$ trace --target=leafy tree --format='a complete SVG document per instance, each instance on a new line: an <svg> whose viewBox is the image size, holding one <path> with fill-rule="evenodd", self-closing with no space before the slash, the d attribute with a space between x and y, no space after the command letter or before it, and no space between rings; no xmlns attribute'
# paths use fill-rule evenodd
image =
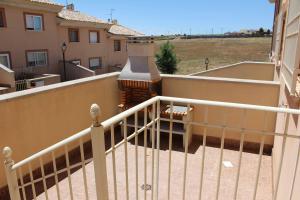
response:
<svg viewBox="0 0 300 200"><path fill-rule="evenodd" d="M162 73L170 74L174 74L177 70L177 66L178 60L174 51L174 47L169 41L161 45L159 53L158 53L155 55L156 59L156 63Z"/></svg>
<svg viewBox="0 0 300 200"><path fill-rule="evenodd" d="M266 33L268 35L272 34L271 33L270 29L268 29Z"/></svg>
<svg viewBox="0 0 300 200"><path fill-rule="evenodd" d="M264 29L262 28L260 28L258 32L258 34L262 36L263 34L264 36Z"/></svg>

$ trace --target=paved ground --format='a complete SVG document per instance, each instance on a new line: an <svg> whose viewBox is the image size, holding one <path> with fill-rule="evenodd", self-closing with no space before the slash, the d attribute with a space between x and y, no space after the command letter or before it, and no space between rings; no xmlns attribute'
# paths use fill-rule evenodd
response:
<svg viewBox="0 0 300 200"><path fill-rule="evenodd" d="M185 199L191 200L198 199L199 193L200 168L203 147L198 144L193 143L189 150L188 157L188 162L186 188L186 194ZM243 153L241 171L238 192L238 199L243 200L252 199L254 189L256 172L258 164L258 155L251 153ZM207 147L206 152L204 178L202 199L208 200L215 199L217 185L218 165L220 153L220 149L212 147ZM229 168L222 165L220 192L219 199L226 200L233 198L239 152L231 150L224 150L224 157L223 161L230 161L234 166ZM177 147L175 143L175 149L172 153L171 184L171 193L170 200L182 199L182 194L184 159L184 153L182 147L180 147L181 142L178 142ZM272 188L271 169L271 156L263 156L257 196L257 199L264 200L271 199ZM159 199L163 200L167 199L168 162L169 154L166 143L160 152L160 168L159 191ZM125 192L125 171L124 148L122 145L116 152L118 199L126 199ZM135 147L133 143L128 143L129 160L129 193L130 199L136 199L135 186ZM74 195L74 199L85 199L82 169L72 174L72 187ZM138 185L139 199L144 199L144 191L140 188L144 182L144 149L142 145L138 145L138 150L138 167L139 181ZM88 191L90 199L95 199L95 187L93 161L86 166L88 181ZM107 158L107 164L109 184L110 199L114 199L111 154ZM61 199L70 199L69 186L68 179L64 179L59 183L59 187L61 195ZM147 148L147 183L151 185L151 169L152 153L151 148ZM56 192L56 188L53 187L48 190L49 199L57 199ZM147 199L151 199L151 190L146 193ZM38 199L45 199L44 194L41 194Z"/></svg>

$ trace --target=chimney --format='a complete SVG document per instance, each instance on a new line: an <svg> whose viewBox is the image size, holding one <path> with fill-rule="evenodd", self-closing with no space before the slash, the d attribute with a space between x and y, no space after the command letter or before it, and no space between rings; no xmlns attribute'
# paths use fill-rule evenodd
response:
<svg viewBox="0 0 300 200"><path fill-rule="evenodd" d="M150 57L154 59L154 51L155 47L154 42L154 38L150 37L129 37L127 46L128 54L129 57L141 56Z"/></svg>
<svg viewBox="0 0 300 200"><path fill-rule="evenodd" d="M74 11L74 4L68 4L66 7L67 10Z"/></svg>
<svg viewBox="0 0 300 200"><path fill-rule="evenodd" d="M127 80L145 81L154 82L161 80L160 74L158 70L155 62L154 43L154 37L129 37L127 46L128 54L128 59L127 63L124 67L119 77L120 80L124 79Z"/></svg>
<svg viewBox="0 0 300 200"><path fill-rule="evenodd" d="M114 19L112 20L112 24L117 25L118 25L118 20Z"/></svg>
<svg viewBox="0 0 300 200"><path fill-rule="evenodd" d="M128 55L128 59L126 64L122 70L119 76L118 80L119 88L121 91L121 103L119 107L123 111L133 106L143 102L153 97L161 94L162 83L160 73L157 68L155 61L154 50L154 38L152 37L142 36L144 37L129 37L127 45Z"/></svg>

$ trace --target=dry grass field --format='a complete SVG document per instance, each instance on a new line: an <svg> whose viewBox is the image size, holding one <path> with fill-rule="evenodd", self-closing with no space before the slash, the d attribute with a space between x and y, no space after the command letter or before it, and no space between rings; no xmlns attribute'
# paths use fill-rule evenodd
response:
<svg viewBox="0 0 300 200"><path fill-rule="evenodd" d="M175 47L176 54L180 61L178 68L177 74L189 74L205 70L205 66L204 62L206 57L209 58L209 69L227 65L232 64L243 61L268 61L268 55L270 51L271 45L271 38L214 38L212 39L206 39L176 40L172 40L171 42ZM161 44L167 41L156 41L156 51L158 51Z"/></svg>

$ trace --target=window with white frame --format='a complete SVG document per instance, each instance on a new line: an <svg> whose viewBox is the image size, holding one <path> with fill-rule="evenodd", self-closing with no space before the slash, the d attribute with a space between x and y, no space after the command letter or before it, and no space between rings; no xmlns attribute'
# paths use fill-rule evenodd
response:
<svg viewBox="0 0 300 200"><path fill-rule="evenodd" d="M26 29L29 30L38 31L36 32L42 31L43 27L43 19L42 17L44 16L40 15L26 14L25 13L25 17Z"/></svg>
<svg viewBox="0 0 300 200"><path fill-rule="evenodd" d="M99 43L100 41L99 36L99 32L97 31L90 31L89 34L90 40L89 38L90 42L91 43Z"/></svg>
<svg viewBox="0 0 300 200"><path fill-rule="evenodd" d="M102 67L102 60L99 56L98 58L90 58L89 61L89 67L92 69L94 69Z"/></svg>
<svg viewBox="0 0 300 200"><path fill-rule="evenodd" d="M48 55L47 56L47 51L30 51L32 52L27 52L27 66L29 67L46 66L48 63L47 59Z"/></svg>
<svg viewBox="0 0 300 200"><path fill-rule="evenodd" d="M7 53L0 53L0 64L4 65L6 67L11 68L10 57L11 56Z"/></svg>

